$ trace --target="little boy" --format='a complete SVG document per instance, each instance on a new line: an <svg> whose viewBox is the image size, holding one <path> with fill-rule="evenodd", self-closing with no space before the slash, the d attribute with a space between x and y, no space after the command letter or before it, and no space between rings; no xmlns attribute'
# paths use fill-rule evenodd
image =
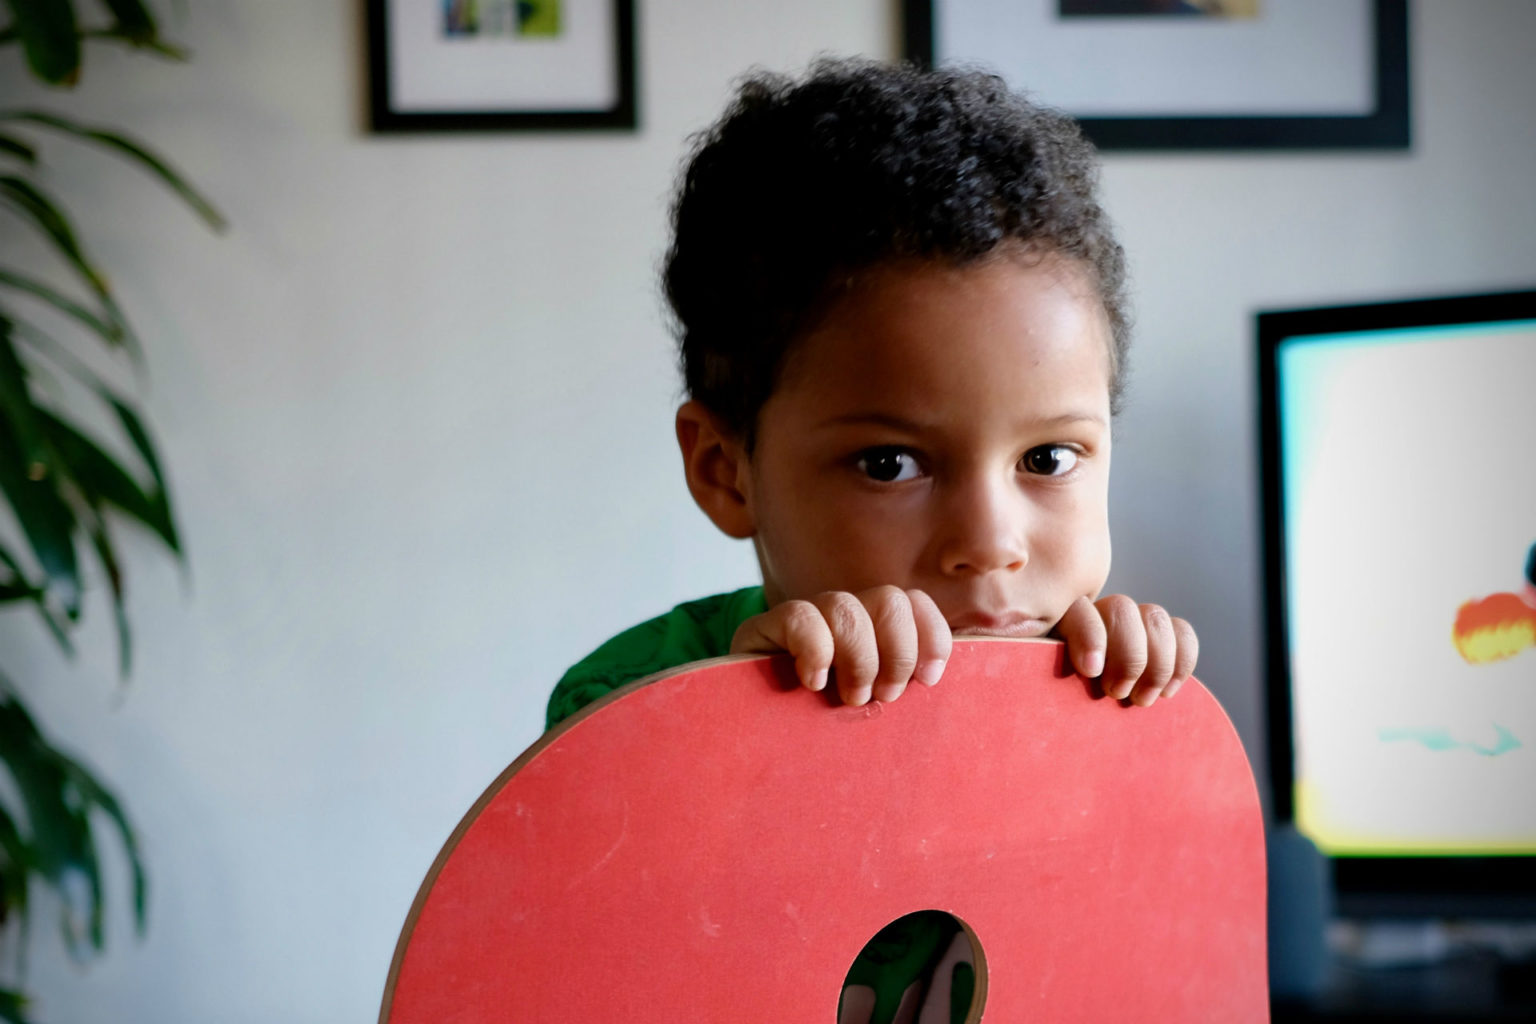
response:
<svg viewBox="0 0 1536 1024"><path fill-rule="evenodd" d="M747 79L722 119L697 140L673 207L674 237L664 272L689 397L675 417L687 484L697 504L726 535L753 540L763 585L685 604L609 641L562 677L548 704L550 727L607 692L652 672L727 653L788 652L805 687L834 689L844 704L897 700L909 683L938 684L955 636L1060 637L1075 668L1113 696L1144 706L1175 692L1194 669L1198 645L1192 627L1155 606L1101 593L1110 564L1107 498L1112 419L1123 387L1128 336L1123 257L1094 194L1097 172L1093 150L1068 118L1033 106L994 77L974 72L916 70L860 61L823 61L800 82L764 73ZM845 993L843 1019L859 1016L854 1002L887 1019L897 1002L921 1000L921 975L948 946L947 936L909 934L894 946L925 949L914 972Z"/></svg>

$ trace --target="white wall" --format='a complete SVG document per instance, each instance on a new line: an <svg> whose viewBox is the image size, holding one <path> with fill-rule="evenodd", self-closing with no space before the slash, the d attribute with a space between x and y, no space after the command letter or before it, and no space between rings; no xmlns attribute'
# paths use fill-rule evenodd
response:
<svg viewBox="0 0 1536 1024"><path fill-rule="evenodd" d="M129 543L139 661L126 691L115 684L105 602L91 604L92 635L77 663L65 665L29 618L0 617L2 659L48 727L123 792L142 836L154 884L149 937L137 944L117 912L109 957L82 973L58 954L47 905L38 906L31 980L45 1021L370 1020L403 916L435 851L479 791L540 732L546 691L563 668L604 637L679 600L751 581L749 552L713 535L681 486L670 430L677 390L652 272L664 243L665 198L685 136L716 115L732 77L753 63L797 68L818 50L894 55L898 5L884 0L758 4L668 0L640 3L643 128L638 134L376 138L363 133L361 4L197 0L175 34L196 52L184 68L97 50L71 109L133 130L168 153L221 204L234 226L227 238L209 238L166 197L99 158L58 167L59 180L149 343L149 407L170 468L192 565L189 587L144 537ZM1110 156L1106 196L1132 258L1139 315L1134 394L1116 445L1116 587L1163 602L1196 622L1205 649L1200 674L1224 701L1262 764L1251 311L1265 307L1522 285L1536 281L1534 6L1522 0L1426 1L1413 7L1414 152L1368 155ZM0 79L6 97L35 92L9 67ZM7 224L4 250L22 244Z"/></svg>

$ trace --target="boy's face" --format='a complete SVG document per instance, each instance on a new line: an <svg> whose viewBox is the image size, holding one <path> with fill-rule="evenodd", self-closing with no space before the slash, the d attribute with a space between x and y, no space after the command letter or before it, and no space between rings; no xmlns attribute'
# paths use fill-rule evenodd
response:
<svg viewBox="0 0 1536 1024"><path fill-rule="evenodd" d="M955 632L1034 637L1050 631L1076 597L1097 597L1111 563L1106 496L1110 463L1109 324L1087 275L1069 260L1007 256L962 269L919 263L882 268L862 276L819 325L792 349L779 385L760 411L756 446L737 474L770 605L834 590L855 592L882 585L924 590L934 599Z"/></svg>

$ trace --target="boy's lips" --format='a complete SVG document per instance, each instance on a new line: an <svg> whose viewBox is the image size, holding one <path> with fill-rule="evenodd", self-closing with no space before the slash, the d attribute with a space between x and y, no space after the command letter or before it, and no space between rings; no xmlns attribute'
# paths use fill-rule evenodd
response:
<svg viewBox="0 0 1536 1024"><path fill-rule="evenodd" d="M1018 614L992 615L980 613L969 613L952 618L949 623L955 636L986 636L1025 638L1045 636L1053 624L1045 620Z"/></svg>

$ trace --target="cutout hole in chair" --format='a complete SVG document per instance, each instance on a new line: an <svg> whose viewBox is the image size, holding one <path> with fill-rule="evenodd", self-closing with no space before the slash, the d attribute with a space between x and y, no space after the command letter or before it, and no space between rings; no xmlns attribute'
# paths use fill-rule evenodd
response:
<svg viewBox="0 0 1536 1024"><path fill-rule="evenodd" d="M953 915L939 910L923 910L904 915L879 930L855 957L846 977L837 1010L836 1024L888 1024L905 1021L914 1024L971 1024L980 1020L986 989L986 960L975 932ZM887 978L913 979L901 993Z"/></svg>

